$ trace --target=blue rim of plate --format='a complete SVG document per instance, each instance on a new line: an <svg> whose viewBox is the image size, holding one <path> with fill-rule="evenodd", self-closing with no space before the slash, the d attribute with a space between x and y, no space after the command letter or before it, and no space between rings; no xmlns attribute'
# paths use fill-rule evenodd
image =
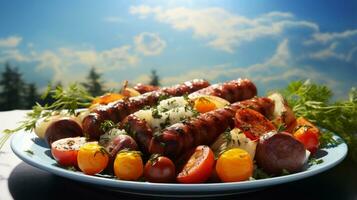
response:
<svg viewBox="0 0 357 200"><path fill-rule="evenodd" d="M80 172L76 172L65 169L55 165L56 161L48 156L49 149L35 142L38 138L34 133L20 132L12 136L11 141L11 148L16 155L25 162L35 167L63 177L94 185L111 190L122 192L147 195L162 196L210 196L223 195L248 192L253 190L257 190L276 185L299 180L321 173L337 165L346 157L348 149L346 143L342 143L337 146L322 150L326 152L327 154L321 158L324 162L311 166L304 171L293 174L271 178L247 181L240 182L222 183L185 184L165 183L155 183L131 181L126 181L95 176L86 175ZM34 151L34 156L24 152L28 150ZM336 134L335 139L340 139Z"/></svg>

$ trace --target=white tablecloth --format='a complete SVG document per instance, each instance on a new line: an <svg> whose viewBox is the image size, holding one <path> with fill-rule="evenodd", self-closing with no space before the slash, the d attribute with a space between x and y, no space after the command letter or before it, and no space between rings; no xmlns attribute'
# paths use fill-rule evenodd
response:
<svg viewBox="0 0 357 200"><path fill-rule="evenodd" d="M8 200L13 199L9 191L8 186L8 179L12 170L18 165L21 161L12 151L10 147L10 139L9 139L0 151L0 200ZM2 137L3 131L3 130L8 129L12 129L16 127L18 122L22 120L25 115L25 113L29 111L19 110L16 110L12 111L0 112L0 134Z"/></svg>

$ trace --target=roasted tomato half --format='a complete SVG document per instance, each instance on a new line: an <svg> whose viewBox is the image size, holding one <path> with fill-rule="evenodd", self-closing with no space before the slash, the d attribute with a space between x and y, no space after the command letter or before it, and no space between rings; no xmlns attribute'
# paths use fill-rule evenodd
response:
<svg viewBox="0 0 357 200"><path fill-rule="evenodd" d="M149 182L153 182L166 183L173 182L175 179L175 166L173 162L168 158L164 156L153 155L150 159L145 165L144 172L144 176Z"/></svg>
<svg viewBox="0 0 357 200"><path fill-rule="evenodd" d="M319 134L319 129L306 119L302 117L299 117L296 121L297 125L295 128L294 132L293 134L295 138L303 144L304 144L305 148L311 152L313 154L316 152L319 147L319 138L320 132Z"/></svg>
<svg viewBox="0 0 357 200"><path fill-rule="evenodd" d="M252 140L256 140L262 135L270 131L275 130L275 126L266 118L260 113L254 110L246 108L237 111L235 116L236 122L236 127L240 128L248 138Z"/></svg>
<svg viewBox="0 0 357 200"><path fill-rule="evenodd" d="M72 138L66 138L58 140L52 143L51 148L51 152L54 158L60 165L65 166L77 166L77 155L80 148L86 142L86 138L84 137L74 137Z"/></svg>
<svg viewBox="0 0 357 200"><path fill-rule="evenodd" d="M181 183L201 183L206 181L211 175L213 169L214 163L214 155L212 151L209 147L204 145L199 145L195 150L188 161L184 166L182 170L177 176L177 181Z"/></svg>

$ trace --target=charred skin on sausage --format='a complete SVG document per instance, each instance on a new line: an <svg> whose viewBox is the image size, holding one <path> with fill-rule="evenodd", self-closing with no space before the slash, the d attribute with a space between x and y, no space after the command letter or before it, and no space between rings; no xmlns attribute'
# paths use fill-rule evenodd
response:
<svg viewBox="0 0 357 200"><path fill-rule="evenodd" d="M201 114L198 117L183 123L177 123L165 129L161 132L153 136L149 145L149 153L156 153L168 156L174 158L182 154L186 150L198 145L209 145L213 143L218 136L228 128L234 128L234 118L237 110L243 108L249 107L258 111L263 111L266 117L272 114L265 111L271 111L275 108L273 102L267 98L255 98L235 103L228 107L215 110Z"/></svg>
<svg viewBox="0 0 357 200"><path fill-rule="evenodd" d="M232 102L235 102L254 97L257 93L256 87L252 81L245 79L238 79L227 82L213 85L203 89L197 91L189 95L190 98L200 95L207 95L218 96L222 98L227 99ZM212 132L224 132L220 130L215 130L215 127L219 127L219 123L222 122L224 125L227 121L223 114L226 112L220 111L214 115L209 114L203 118L198 118L198 122L196 122L194 126L189 123L184 127L187 129L198 138L202 138L204 144L208 143L204 141ZM153 136L153 130L147 125L145 121L136 117L132 115L134 114L128 116L127 121L130 128L130 132L135 133L135 139L137 140L140 147L143 152L148 152L149 146L148 140L150 141ZM182 144L192 144L194 141L191 136L184 135ZM217 123L216 126L210 127L206 126L205 120L209 120ZM256 102L252 100L252 104L248 102L243 105L245 106L255 106ZM170 137L174 138L177 136L167 133L164 137ZM172 151L176 148L172 145L168 147L174 148ZM160 143L160 145L165 145L165 143ZM200 121L204 121L201 124ZM195 141L201 141L200 139ZM198 146L201 143L197 143ZM206 130L211 132L204 131Z"/></svg>
<svg viewBox="0 0 357 200"><path fill-rule="evenodd" d="M207 81L200 79L195 79L195 80L184 82L183 84L179 84L172 87L168 87L162 88L156 91L149 92L139 96L121 100L111 103L107 105L100 106L94 109L88 116L84 118L82 123L83 127L84 134L90 137L90 139L94 139L98 140L101 135L105 133L101 129L101 124L106 120L110 120L116 123L122 120L130 114L135 112L141 109L146 106L153 106L159 101L160 97L165 95L172 96L179 96L191 93L201 89L209 86L209 83Z"/></svg>

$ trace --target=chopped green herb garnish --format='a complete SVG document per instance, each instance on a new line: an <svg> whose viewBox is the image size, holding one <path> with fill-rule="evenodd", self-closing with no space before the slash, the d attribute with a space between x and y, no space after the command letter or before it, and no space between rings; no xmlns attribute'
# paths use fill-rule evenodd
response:
<svg viewBox="0 0 357 200"><path fill-rule="evenodd" d="M163 94L159 96L158 101L159 102L163 100L165 100L171 97L169 96L171 95L165 94Z"/></svg>
<svg viewBox="0 0 357 200"><path fill-rule="evenodd" d="M272 176L268 174L261 169L257 167L254 169L253 176L253 178L256 179L262 179L271 178Z"/></svg>
<svg viewBox="0 0 357 200"><path fill-rule="evenodd" d="M27 151L24 151L30 155L34 155L34 152L31 150L25 150Z"/></svg>
<svg viewBox="0 0 357 200"><path fill-rule="evenodd" d="M277 128L277 132L281 132L285 130L286 130L286 125L284 123L280 123Z"/></svg>
<svg viewBox="0 0 357 200"><path fill-rule="evenodd" d="M158 110L157 108L153 108L152 111L152 117L158 119L160 119L162 116Z"/></svg>
<svg viewBox="0 0 357 200"><path fill-rule="evenodd" d="M312 159L311 157L308 161L308 166L310 167L314 165L317 165L323 163L323 160L321 159L317 159L312 157Z"/></svg>
<svg viewBox="0 0 357 200"><path fill-rule="evenodd" d="M117 126L113 121L109 120L105 120L102 124L101 122L100 129L104 132L106 132L112 129L117 127Z"/></svg>

